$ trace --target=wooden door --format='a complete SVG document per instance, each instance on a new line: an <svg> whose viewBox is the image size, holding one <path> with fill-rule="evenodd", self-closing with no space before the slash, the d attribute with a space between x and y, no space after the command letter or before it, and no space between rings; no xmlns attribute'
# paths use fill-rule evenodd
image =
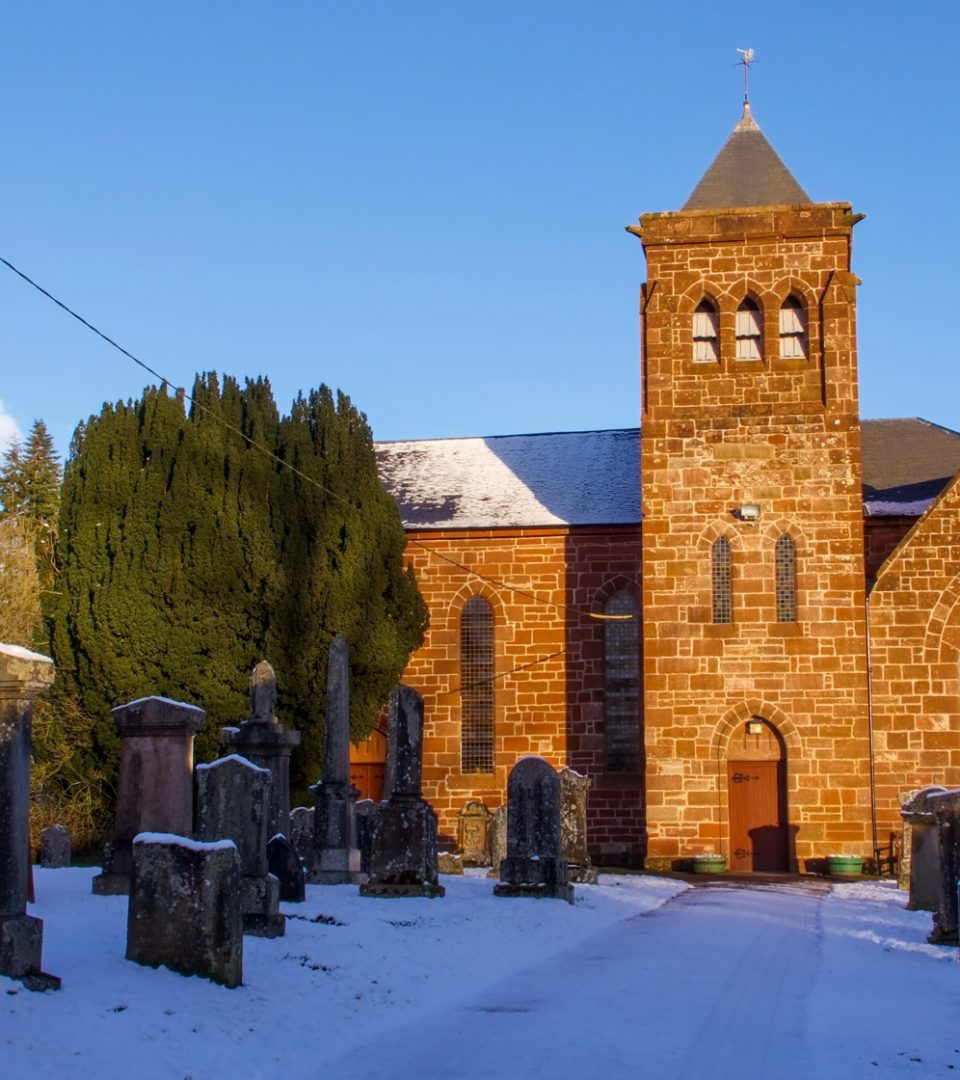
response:
<svg viewBox="0 0 960 1080"><path fill-rule="evenodd" d="M788 870L787 827L783 761L729 761L728 766L728 785L730 832L728 864L732 871L750 871L783 872Z"/></svg>
<svg viewBox="0 0 960 1080"><path fill-rule="evenodd" d="M359 790L361 799L371 799L378 802L382 799L384 782L385 764L381 763L350 763L350 782Z"/></svg>

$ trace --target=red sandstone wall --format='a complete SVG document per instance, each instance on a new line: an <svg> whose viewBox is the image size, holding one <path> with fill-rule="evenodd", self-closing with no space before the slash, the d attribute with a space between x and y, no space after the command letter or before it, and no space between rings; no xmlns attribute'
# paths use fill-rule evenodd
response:
<svg viewBox="0 0 960 1080"><path fill-rule="evenodd" d="M875 581L881 566L916 523L917 517L878 517L864 518L865 569L868 583Z"/></svg>
<svg viewBox="0 0 960 1080"><path fill-rule="evenodd" d="M643 298L644 400L642 442L648 857L651 866L713 847L726 852L729 836L726 760L784 754L792 853L798 865L842 848L869 854L870 836L863 530L855 330L855 280L849 269L850 207L842 203L821 206L643 216L641 223L649 270ZM796 624L775 621L774 544L785 531L797 546L799 614ZM734 565L734 619L728 626L712 623L710 545L721 534L731 541ZM804 298L808 315L808 359L778 359L778 307L791 290ZM735 361L734 321L737 305L749 293L764 309L764 361ZM706 293L719 305L721 360L717 365L692 362L692 311ZM761 716L776 736L752 748L744 744L745 721ZM763 506L760 524L740 522L732 512L748 501Z"/></svg>
<svg viewBox="0 0 960 1080"><path fill-rule="evenodd" d="M882 568L870 598L870 621L878 819L882 844L900 828L897 794L933 783L960 788L960 478L951 485L918 523Z"/></svg>
<svg viewBox="0 0 960 1080"><path fill-rule="evenodd" d="M518 757L539 754L556 766L569 765L594 779L588 802L590 847L595 859L638 862L643 853L643 775L606 777L603 770L602 667L602 624L589 617L615 589L632 584L639 602L639 527L603 529L500 530L411 533L407 551L432 618L425 643L413 656L403 678L423 694L425 703L424 794L438 813L441 836L456 838L456 815L467 801L480 800L492 809L505 802L507 775ZM497 681L495 691L495 769L491 775L460 772L460 610L473 593L483 594L493 606ZM521 592L485 582L437 556L471 567L485 577L516 586Z"/></svg>

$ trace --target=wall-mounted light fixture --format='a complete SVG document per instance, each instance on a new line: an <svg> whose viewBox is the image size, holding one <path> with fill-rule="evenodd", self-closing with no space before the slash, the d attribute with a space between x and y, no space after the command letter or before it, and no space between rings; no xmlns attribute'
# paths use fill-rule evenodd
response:
<svg viewBox="0 0 960 1080"><path fill-rule="evenodd" d="M762 721L756 720L747 721L746 727L748 735L759 735L763 733L764 725Z"/></svg>
<svg viewBox="0 0 960 1080"><path fill-rule="evenodd" d="M752 524L757 522L761 515L761 506L753 503L745 503L740 507L736 513L740 520Z"/></svg>

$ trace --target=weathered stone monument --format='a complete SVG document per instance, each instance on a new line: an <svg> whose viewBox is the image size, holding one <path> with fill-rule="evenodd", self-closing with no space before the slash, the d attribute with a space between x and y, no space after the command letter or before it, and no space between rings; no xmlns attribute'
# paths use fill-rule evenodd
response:
<svg viewBox="0 0 960 1080"><path fill-rule="evenodd" d="M361 855L361 872L365 877L370 873L371 832L370 824L377 811L378 804L370 799L359 799L355 805L355 815L357 835L357 845Z"/></svg>
<svg viewBox="0 0 960 1080"><path fill-rule="evenodd" d="M465 866L490 866L490 831L491 813L484 803L477 801L470 801L465 804L459 813L457 818L458 834L458 848Z"/></svg>
<svg viewBox="0 0 960 1080"><path fill-rule="evenodd" d="M900 813L903 824L902 854L899 868L898 883L900 887L909 889L908 909L935 911L939 902L939 885L940 873L938 831L931 797L946 793L947 789L941 786L930 786L911 792L902 800Z"/></svg>
<svg viewBox="0 0 960 1080"><path fill-rule="evenodd" d="M309 879L309 873L315 862L315 808L300 806L293 809L290 814L289 837L292 845L304 866Z"/></svg>
<svg viewBox="0 0 960 1080"><path fill-rule="evenodd" d="M272 782L267 830L270 837L280 833L290 838L290 787L289 783L290 755L301 739L299 732L285 729L274 714L277 699L276 678L273 667L266 661L260 661L253 669L250 680L249 689L251 715L238 727L225 727L222 732L222 740L229 753L236 753L255 764L270 771Z"/></svg>
<svg viewBox="0 0 960 1080"><path fill-rule="evenodd" d="M520 759L511 771L508 782L507 827L507 857L500 863L500 881L494 888L495 895L511 897L559 898L572 903L574 891L567 878L567 864L561 854L561 782L555 770L542 758L530 756Z"/></svg>
<svg viewBox="0 0 960 1080"><path fill-rule="evenodd" d="M195 734L203 725L206 715L201 708L160 697L146 697L112 709L111 714L121 740L121 749L114 833L104 852L103 872L93 879L93 892L100 895L128 894L132 864L132 841L140 832L161 832L184 836L193 835L193 743Z"/></svg>
<svg viewBox="0 0 960 1080"><path fill-rule="evenodd" d="M284 935L285 919L279 912L279 880L269 872L267 853L267 828L272 780L269 770L256 766L236 754L196 768L197 798L196 836L199 841L231 840L237 848L240 864L240 903L244 933L269 938Z"/></svg>
<svg viewBox="0 0 960 1080"><path fill-rule="evenodd" d="M358 883L362 880L360 852L357 845L355 807L358 793L350 782L349 665L346 641L339 634L331 643L328 662L326 722L324 737L324 776L312 789L315 799L315 862L307 868L308 881L321 884Z"/></svg>
<svg viewBox="0 0 960 1080"><path fill-rule="evenodd" d="M369 817L370 868L367 882L360 887L361 895L379 897L415 896L424 897L442 897L446 892L438 881L437 846L437 819L432 807L422 798L423 698L409 686L401 686L392 699L388 730L388 756L393 757L389 770L393 777L393 789L388 800L377 805Z"/></svg>
<svg viewBox="0 0 960 1080"><path fill-rule="evenodd" d="M580 774L567 766L559 771L561 790L561 854L568 866L568 881L586 884L597 884L599 871L591 864L587 844L587 796L592 783L591 777Z"/></svg>
<svg viewBox="0 0 960 1080"><path fill-rule="evenodd" d="M41 970L43 921L26 913L30 875L29 830L30 757L33 701L54 679L54 666L49 658L17 646L0 644L0 975L21 980L31 990L60 989L60 979Z"/></svg>
<svg viewBox="0 0 960 1080"><path fill-rule="evenodd" d="M277 833L268 840L267 847L268 872L279 880L279 897L282 902L301 903L306 899L304 866L288 838L281 833Z"/></svg>
<svg viewBox="0 0 960 1080"><path fill-rule="evenodd" d="M38 863L45 868L60 868L69 867L71 860L71 838L69 830L63 824L55 824L41 830Z"/></svg>
<svg viewBox="0 0 960 1080"><path fill-rule="evenodd" d="M486 876L499 879L501 862L507 857L507 805L503 804L495 809L491 814L489 829L489 845L491 869Z"/></svg>
<svg viewBox="0 0 960 1080"><path fill-rule="evenodd" d="M148 966L164 966L185 975L198 975L232 988L241 985L243 945L240 859L234 842L227 840L205 843L170 834L143 833L136 837L132 845L130 898L128 910L126 959Z"/></svg>
<svg viewBox="0 0 960 1080"><path fill-rule="evenodd" d="M960 944L958 933L958 879L960 875L960 789L929 796L928 803L932 809L936 824L939 860L938 901L933 916L933 928L927 940L932 944L955 945Z"/></svg>

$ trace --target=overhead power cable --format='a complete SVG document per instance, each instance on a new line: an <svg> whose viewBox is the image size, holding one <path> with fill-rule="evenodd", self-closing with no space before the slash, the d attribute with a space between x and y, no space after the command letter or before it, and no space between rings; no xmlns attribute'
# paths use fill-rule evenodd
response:
<svg viewBox="0 0 960 1080"><path fill-rule="evenodd" d="M185 388L179 387L120 344L42 286L1 255L0 262L66 313L167 387L246 442L250 447L264 454L279 465L357 513L357 509L344 497L334 492L251 437L188 393ZM551 600L531 590L482 573L441 552L430 544L408 537L406 542L427 552L434 557L498 589L508 591L560 612L576 612L592 618L615 621L630 620L634 616L597 613L586 607Z"/></svg>

